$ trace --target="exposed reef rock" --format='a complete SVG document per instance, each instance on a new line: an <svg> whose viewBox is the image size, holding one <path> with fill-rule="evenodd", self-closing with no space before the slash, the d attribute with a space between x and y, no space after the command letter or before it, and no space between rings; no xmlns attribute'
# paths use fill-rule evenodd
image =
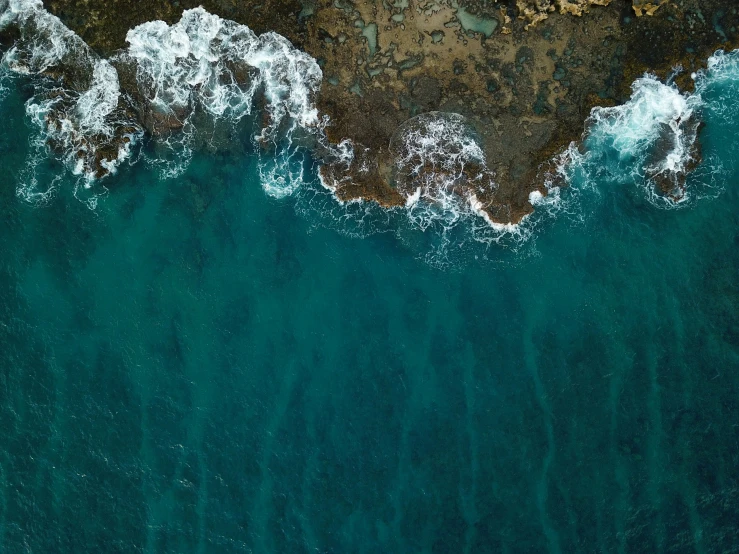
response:
<svg viewBox="0 0 739 554"><path fill-rule="evenodd" d="M592 6L608 6L614 0L516 0L516 5L520 18L528 20L531 26L547 18L549 13L557 11L562 14L568 14L579 16L589 12ZM669 0L632 0L632 6L636 16L653 15L659 7L666 4Z"/></svg>
<svg viewBox="0 0 739 554"><path fill-rule="evenodd" d="M653 15L659 7L666 4L669 0L633 0L633 7L634 11L637 16L649 15L649 16Z"/></svg>
<svg viewBox="0 0 739 554"><path fill-rule="evenodd" d="M266 0L257 4L235 0L153 0L133 3L122 0L46 0L43 4L83 38L99 54L108 55L124 46L127 30L148 20L178 21L184 9L203 5L208 11L249 26L256 34L274 29L317 60L323 71L322 89L315 100L320 114L331 118L325 133L335 145L347 138L354 144L355 156L351 165L324 165L323 180L342 200L371 199L387 206L406 204L415 192L408 171L398 167L398 138L418 115L433 112L456 115L480 151L479 161L446 172L454 177L453 194L469 196L476 183L483 183L474 197L491 221L502 223L515 222L533 209L528 198L534 190L547 194L543 184L548 159L579 137L592 107L617 105L629 98L631 82L648 70L665 79L678 64L684 69L674 82L685 89L693 86L690 77L716 48L735 48L739 16L725 0L523 0L513 1L461 0ZM676 187L664 184L665 194L673 194ZM423 163L414 179L424 175Z"/></svg>
<svg viewBox="0 0 739 554"><path fill-rule="evenodd" d="M557 11L562 14L568 14L577 16L581 16L589 11L590 6L606 6L610 4L612 0L517 0L516 5L519 12L519 17L528 21L527 28L536 24L548 18L548 13Z"/></svg>

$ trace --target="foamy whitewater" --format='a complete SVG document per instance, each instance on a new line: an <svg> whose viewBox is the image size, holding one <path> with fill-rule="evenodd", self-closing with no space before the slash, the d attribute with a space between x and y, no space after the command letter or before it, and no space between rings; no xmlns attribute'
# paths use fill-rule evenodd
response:
<svg viewBox="0 0 739 554"><path fill-rule="evenodd" d="M82 177L84 188L89 188L96 178L115 171L120 164L130 156L132 147L143 134L136 122L121 109L121 96L117 73L108 61L99 59L80 38L44 9L41 0L10 0L0 4L0 30L14 24L22 37L2 57L3 73L34 76L34 95L26 102L26 112L29 118L38 128L35 152L31 157L23 180L18 189L19 195L29 200L38 201L48 199L53 190L54 179L49 183L40 183L36 173L37 165L48 153L48 146L52 144L72 173ZM74 67L75 75L68 88L61 89L42 79L65 67Z"/></svg>
<svg viewBox="0 0 739 554"><path fill-rule="evenodd" d="M121 57L126 61L132 61L136 68L138 84L150 103L163 112L178 115L180 120L188 120L196 106L201 106L214 116L235 119L251 113L256 91L263 87L270 119L259 138L263 140L273 139L281 123L289 117L292 131L295 127L315 127L320 122L311 98L320 86L322 73L315 60L292 46L284 37L272 32L257 36L249 28L208 13L202 8L184 11L181 21L171 27L160 21L142 24L129 32L126 39L131 46ZM238 70L244 71L245 75L235 75Z"/></svg>
<svg viewBox="0 0 739 554"><path fill-rule="evenodd" d="M35 89L26 106L26 114L38 131L33 140L33 150L18 186L18 195L34 202L49 200L61 178L46 171L48 157L56 157L77 177L77 191L92 207L106 190L99 180L117 171L122 164L142 158L160 168L162 177L181 175L197 146L234 144L239 133L250 133L264 192L279 199L303 189L312 199L333 185L319 186L310 168L310 154L318 147L325 162L351 164L355 154L348 140L339 145L329 144L323 131L329 120L320 117L313 100L321 85L322 73L317 61L274 32L257 35L247 27L198 9L186 10L177 24L150 21L127 32L128 49L103 60L57 18L44 10L40 0L0 0L0 29L15 26L22 37L3 55L0 70L0 100L9 77L27 76ZM469 240L487 243L521 244L541 222L561 212L582 218L577 202L592 180L585 175L606 176L613 184L635 186L652 205L663 208L687 205L693 199L716 194L722 185L714 178L697 182L688 175L700 156L697 146L699 124L706 110L714 109L704 98L712 83L736 81L736 54L717 53L708 62L706 70L695 75L696 91L689 95L649 74L635 81L631 98L624 105L592 110L580 149L574 144L556 159L553 178L528 197L536 211L517 224L500 225L490 219L484 203L496 189L495 177L477 137L460 114L433 112L411 118L396 133L389 146L395 157L394 182L406 200L402 213L412 228L441 235L442 250ZM364 221L378 209L338 203L330 211L345 210L342 219ZM75 77L63 91L52 80L72 67ZM123 95L120 83L122 75L133 76L134 87ZM146 133L154 146L143 152L140 145ZM263 100L265 118L255 117L259 98ZM449 238L456 233L468 238Z"/></svg>
<svg viewBox="0 0 739 554"><path fill-rule="evenodd" d="M646 75L632 84L632 95L629 101L621 106L603 108L599 107L594 108L588 121L589 130L584 141L588 155L599 155L608 150L616 150L618 159L617 170L620 175L627 175L643 188L652 203L659 206L670 207L686 201L690 194L681 181L688 173L690 164L696 161L696 144L699 121L696 114L703 104L699 93L683 94L674 86L663 83L652 75ZM658 177L670 184L670 190L660 192L656 184Z"/></svg>
<svg viewBox="0 0 739 554"><path fill-rule="evenodd" d="M429 112L410 119L400 127L391 141L390 149L395 159L394 172L394 181L406 198L406 208L409 216L422 230L438 223L448 227L466 216L474 214L485 216L481 203L473 193L466 192L468 187L484 192L493 192L496 187L493 174L487 167L484 153L463 117L455 113Z"/></svg>
<svg viewBox="0 0 739 554"><path fill-rule="evenodd" d="M160 21L145 23L129 31L126 39L130 47L116 59L124 66L132 67L135 72L140 94L159 116L159 121L151 122L152 130L162 135L162 127L175 127L179 133L179 148L189 150L185 145L197 130L192 119L198 110L203 110L212 117L234 123L253 112L257 92L264 96L268 119L254 138L261 150L272 147L267 160L259 164L263 187L271 196L281 197L290 194L303 182L303 159L294 144L298 132L320 135L325 122L320 120L312 99L321 85L322 73L315 59L293 47L283 36L270 32L258 36L247 27L211 14L200 8L184 11L181 21L172 26ZM172 173L177 174L182 166L173 169Z"/></svg>
<svg viewBox="0 0 739 554"><path fill-rule="evenodd" d="M152 159L168 177L180 174L192 154L192 143L198 131L194 119L199 111L232 124L253 113L257 93L263 96L268 118L254 138L265 158L259 166L266 192L277 197L288 195L302 183L305 152L297 146L299 132L321 141L324 121L320 120L312 99L321 84L322 72L314 59L295 48L284 37L272 32L257 36L248 27L224 20L199 8L185 11L180 22L171 26L159 21L142 24L127 33L128 49L108 60L99 59L78 36L42 8L40 0L13 0L0 5L0 26L16 25L23 38L3 56L3 67L13 74L36 76L37 93L27 104L27 114L40 128L39 144L49 142L74 174L83 176L88 189L97 178L105 176L131 157L131 147L144 135L141 126L123 112L138 111L150 131L170 155ZM89 77L73 90L65 90L63 95L46 95L42 78L51 74L68 65ZM29 164L29 180L20 187L23 196L30 199L49 196L50 189L41 191L33 173L40 159L36 156ZM138 88L131 104L120 93L118 71L133 71ZM324 141L325 150L339 158L352 156L347 143L331 148ZM114 156L100 156L100 145L107 146L114 142L122 142ZM121 129L125 129L125 141L121 141Z"/></svg>

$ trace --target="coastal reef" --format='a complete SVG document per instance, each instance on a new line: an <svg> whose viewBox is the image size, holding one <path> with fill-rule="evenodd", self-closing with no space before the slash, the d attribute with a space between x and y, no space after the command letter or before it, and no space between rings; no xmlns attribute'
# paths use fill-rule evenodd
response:
<svg viewBox="0 0 739 554"><path fill-rule="evenodd" d="M372 200L386 206L407 205L421 196L432 202L451 195L461 198L492 223L513 224L532 211L531 194L547 195L546 184L554 178L553 158L583 135L592 108L620 105L630 98L631 83L648 71L684 90L692 88L691 76L717 48L736 48L739 9L721 0L266 0L257 3L238 0L151 0L143 3L126 0L44 0L44 7L80 36L96 55L106 58L125 48L128 30L154 19L176 24L184 10L202 5L208 12L247 26L257 35L274 30L317 61L323 76L314 100L320 119L329 122L323 130L331 144L352 143L354 155L350 163L325 163L321 170L323 182L341 201ZM437 149L448 147L452 158L442 162L438 151L428 147L435 140ZM661 189L671 195L679 186L671 177ZM127 78L121 74L121 87L126 92Z"/></svg>

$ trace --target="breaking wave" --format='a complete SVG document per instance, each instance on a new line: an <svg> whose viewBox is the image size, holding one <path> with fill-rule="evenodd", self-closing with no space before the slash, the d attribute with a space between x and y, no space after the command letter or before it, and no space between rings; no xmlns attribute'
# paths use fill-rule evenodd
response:
<svg viewBox="0 0 739 554"><path fill-rule="evenodd" d="M566 173L570 182L573 174L580 173L583 181L633 185L650 204L663 209L685 207L702 198L718 196L725 185L723 177L726 173L723 160L702 150L698 136L704 122L714 127L734 123L739 115L739 108L734 100L739 92L739 52L718 51L708 59L705 69L691 75L695 85L693 93L682 92L669 80L665 83L649 73L633 83L631 98L623 105L605 108L594 108L587 123L587 131L584 136L582 152L574 147L569 149Z"/></svg>
<svg viewBox="0 0 739 554"><path fill-rule="evenodd" d="M0 31L11 29L16 42L3 54L0 66L0 101L12 78L27 78L34 91L24 108L36 131L17 194L34 202L47 200L63 179L43 166L50 157L59 160L77 179L75 192L93 207L105 189L100 179L115 173L121 165L144 158L167 178L181 174L198 148L222 149L250 147L257 158L261 184L267 194L278 199L298 192L299 211L322 210L352 235L392 230L401 235L421 231L434 242L430 250L437 259L468 243L501 244L515 248L527 242L541 223L564 213L571 220L581 220L583 194L601 194L592 183L632 184L642 197L660 208L678 207L721 190L721 162L700 152L698 137L704 119L734 121L739 114L736 103L726 102L720 91L739 93L739 56L719 51L708 60L707 69L694 75L695 92L682 94L673 84L648 74L633 82L631 99L621 106L593 109L580 147L573 145L552 161L549 177L528 199L534 210L517 223L500 224L495 212L496 180L474 128L462 115L432 111L409 119L396 131L389 146L392 180L403 199L402 206L386 209L366 201L337 202L330 183L318 184L310 165L313 154L323 163L343 164L362 163L349 141L333 146L323 133L329 120L320 116L313 101L321 86L322 73L317 61L274 32L258 35L245 26L213 15L201 8L184 11L180 21L171 25L161 21L147 22L127 32L128 47L107 59L97 56L83 40L44 9L41 0L0 0ZM692 175L702 156L704 161Z"/></svg>
<svg viewBox="0 0 739 554"><path fill-rule="evenodd" d="M137 86L137 105L141 106L146 127L155 135L175 139L176 153L191 152L190 145L198 129L195 119L199 112L206 112L211 118L234 124L252 114L257 104L257 95L264 99L265 116L254 139L261 153L267 152L268 161L259 163L265 191L273 196L280 197L290 194L301 184L303 178L301 152L294 146L301 141L297 134L319 136L325 122L320 120L312 99L321 85L322 73L316 61L307 54L294 48L286 38L271 32L258 36L247 27L211 14L200 8L185 11L177 24L170 26L160 21L145 23L129 31L126 38L130 48L117 57L118 65L135 73ZM183 168L181 164L168 170L175 175Z"/></svg>
<svg viewBox="0 0 739 554"><path fill-rule="evenodd" d="M91 188L95 181L115 172L122 163L131 158L132 148L148 130L156 143L146 157L168 177L179 175L185 169L197 141L213 143L217 125L233 128L249 115L263 115L252 138L259 156L264 189L270 195L282 198L301 185L306 152L301 146L320 142L325 157L351 157L351 148L345 143L334 148L323 139L322 131L327 121L320 119L312 99L320 86L322 73L315 59L293 47L286 38L271 32L258 36L247 27L211 14L200 8L185 11L178 23L170 26L160 20L143 24L127 32L128 49L108 59L101 59L73 32L45 10L40 0L0 0L0 30L14 25L21 37L3 56L2 67L10 74L34 77L35 94L26 104L27 115L40 131L20 194L33 201L48 197L52 190L39 186L35 167L45 155L57 154L73 174L81 176L84 188ZM221 133L225 144L233 137L227 131ZM121 80L126 80L125 94L121 94ZM258 114L254 108L264 106Z"/></svg>
<svg viewBox="0 0 739 554"><path fill-rule="evenodd" d="M661 207L670 207L685 202L690 196L684 183L692 165L697 163L699 155L696 143L700 121L698 115L702 102L700 94L683 94L674 86L662 82L654 75L646 75L632 84L632 95L629 101L620 106L593 109L588 121L589 130L584 142L588 157L597 158L602 167L606 167L622 181L626 176L643 188L650 202Z"/></svg>
<svg viewBox="0 0 739 554"><path fill-rule="evenodd" d="M47 155L47 145L60 155L61 159L74 175L81 176L81 188L90 188L95 179L114 172L121 163L130 157L132 147L140 138L143 133L128 110L121 95L117 72L109 62L96 56L82 39L62 24L60 20L44 10L40 0L0 0L0 31L14 25L20 37L2 57L3 75L24 75L33 77L34 94L26 103L26 113L38 130L23 183L19 185L18 194L24 198L37 201L48 199L58 179L54 178L47 183L40 182L37 173L37 166ZM65 87L59 85L63 75Z"/></svg>

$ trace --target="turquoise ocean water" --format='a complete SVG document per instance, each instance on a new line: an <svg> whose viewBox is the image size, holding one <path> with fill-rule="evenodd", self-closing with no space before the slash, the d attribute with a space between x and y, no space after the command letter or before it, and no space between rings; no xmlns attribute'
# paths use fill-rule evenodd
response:
<svg viewBox="0 0 739 554"><path fill-rule="evenodd" d="M701 88L703 162L686 186L690 200L671 210L649 196L637 154L618 142L630 122L592 134L554 208L542 207L520 235L481 243L476 221L445 231L411 225L405 211L390 213L364 205L340 206L317 182L314 164L304 161L305 182L296 193L278 200L264 193L255 152L247 141L225 149L197 149L182 176L166 179L146 158L156 146L143 144L138 161L94 186L109 189L93 209L74 195L75 178L50 155L34 165L39 182L56 189L43 204L16 194L28 182L37 129L25 114L29 80L5 80L0 143L0 543L1 552L252 552L257 553L732 552L739 548L739 164L739 61L728 55Z"/></svg>

